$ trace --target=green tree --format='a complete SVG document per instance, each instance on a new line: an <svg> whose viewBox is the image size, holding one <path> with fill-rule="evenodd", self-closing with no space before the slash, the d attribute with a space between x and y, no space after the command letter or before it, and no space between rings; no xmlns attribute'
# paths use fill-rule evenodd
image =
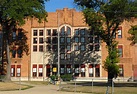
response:
<svg viewBox="0 0 137 94"><path fill-rule="evenodd" d="M133 41L131 43L131 45L135 45L133 44L137 43L137 25L133 26L132 26L128 33L132 35L129 37L128 36L128 40L129 40Z"/></svg>
<svg viewBox="0 0 137 94"><path fill-rule="evenodd" d="M7 66L7 72L6 79L10 80L10 67L11 63L10 61L10 57L9 53L10 53L9 47L10 41L10 37L9 37L11 33L12 31L13 33L13 30L17 29L17 25L18 26L25 24L25 19L28 18L33 17L37 18L40 23L42 20L46 20L47 14L47 12L45 10L44 3L48 0L0 0L0 21L1 29L3 33L3 40L4 44L6 49L2 49L4 50L2 51L6 53L6 59L8 63Z"/></svg>
<svg viewBox="0 0 137 94"><path fill-rule="evenodd" d="M105 42L107 47L108 53L108 55L104 63L104 67L106 71L107 69L108 75L108 79L111 79L112 82L112 80L118 73L118 65L115 63L118 63L118 54L117 56L118 51L116 49L116 44L117 44L115 40L115 35L118 33L116 32L120 24L125 20L130 20L131 17L137 17L137 0L74 0L75 3L82 9L86 23L89 25L91 30L96 34L100 36L103 41L104 42ZM109 83L109 80L108 81Z"/></svg>

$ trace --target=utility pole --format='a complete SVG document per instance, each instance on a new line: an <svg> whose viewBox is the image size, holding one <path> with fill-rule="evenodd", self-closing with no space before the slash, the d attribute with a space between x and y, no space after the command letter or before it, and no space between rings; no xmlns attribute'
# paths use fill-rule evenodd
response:
<svg viewBox="0 0 137 94"><path fill-rule="evenodd" d="M58 75L57 73L59 81L60 84L60 37L59 24L59 16L60 18L59 14L59 12L57 15L58 19L58 23L57 21L58 27L58 64L57 62L58 66ZM60 86L60 85L59 84L59 86ZM59 88L60 90L60 87Z"/></svg>

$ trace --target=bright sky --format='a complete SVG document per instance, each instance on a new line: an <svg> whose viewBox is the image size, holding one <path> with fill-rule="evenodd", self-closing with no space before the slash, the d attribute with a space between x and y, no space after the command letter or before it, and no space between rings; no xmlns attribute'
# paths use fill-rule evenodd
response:
<svg viewBox="0 0 137 94"><path fill-rule="evenodd" d="M76 5L72 2L75 0L50 0L45 3L45 7L47 12L54 12L58 9L68 8L72 8L70 9L75 8L76 10Z"/></svg>

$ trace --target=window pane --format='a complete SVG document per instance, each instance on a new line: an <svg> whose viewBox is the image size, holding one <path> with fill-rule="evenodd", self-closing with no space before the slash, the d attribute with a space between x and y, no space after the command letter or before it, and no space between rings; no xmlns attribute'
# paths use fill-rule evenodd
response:
<svg viewBox="0 0 137 94"><path fill-rule="evenodd" d="M61 35L65 35L65 27L62 27L61 30Z"/></svg>
<svg viewBox="0 0 137 94"><path fill-rule="evenodd" d="M39 32L39 36L43 36L43 30L40 30Z"/></svg>
<svg viewBox="0 0 137 94"><path fill-rule="evenodd" d="M12 52L12 57L15 58L16 56L16 47L13 47Z"/></svg>
<svg viewBox="0 0 137 94"><path fill-rule="evenodd" d="M89 32L91 36L93 35L93 31L91 29Z"/></svg>
<svg viewBox="0 0 137 94"><path fill-rule="evenodd" d="M58 49L57 45L53 45L52 48L52 49L55 53Z"/></svg>
<svg viewBox="0 0 137 94"><path fill-rule="evenodd" d="M95 51L99 51L100 45L98 44L96 45L95 46Z"/></svg>
<svg viewBox="0 0 137 94"><path fill-rule="evenodd" d="M66 58L69 59L70 59L71 55L72 54L68 53L67 54Z"/></svg>
<svg viewBox="0 0 137 94"><path fill-rule="evenodd" d="M118 48L120 57L122 57L123 49L122 48Z"/></svg>
<svg viewBox="0 0 137 94"><path fill-rule="evenodd" d="M33 51L36 52L37 50L37 45L33 45Z"/></svg>
<svg viewBox="0 0 137 94"><path fill-rule="evenodd" d="M22 47L19 47L17 50L18 59L19 58L23 57L22 56L22 51L23 53Z"/></svg>
<svg viewBox="0 0 137 94"><path fill-rule="evenodd" d="M39 51L42 52L43 52L43 45L40 45L39 47Z"/></svg>
<svg viewBox="0 0 137 94"><path fill-rule="evenodd" d="M81 42L84 43L85 42L85 38L83 37L81 37Z"/></svg>
<svg viewBox="0 0 137 94"><path fill-rule="evenodd" d="M67 51L70 51L71 49L71 45L67 45Z"/></svg>
<svg viewBox="0 0 137 94"><path fill-rule="evenodd" d="M89 37L89 39L88 37L89 43L93 43L93 37Z"/></svg>
<svg viewBox="0 0 137 94"><path fill-rule="evenodd" d="M53 36L57 36L57 29L53 29L52 37Z"/></svg>
<svg viewBox="0 0 137 94"><path fill-rule="evenodd" d="M85 29L81 29L80 31L81 35L85 35Z"/></svg>
<svg viewBox="0 0 137 94"><path fill-rule="evenodd" d="M46 35L49 36L51 35L51 29L47 29L47 31Z"/></svg>
<svg viewBox="0 0 137 94"><path fill-rule="evenodd" d="M75 35L79 35L79 29L75 29Z"/></svg>
<svg viewBox="0 0 137 94"><path fill-rule="evenodd" d="M16 32L15 30L12 34L12 39L15 40L16 40Z"/></svg>
<svg viewBox="0 0 137 94"><path fill-rule="evenodd" d="M89 45L89 51L93 51L93 45Z"/></svg>
<svg viewBox="0 0 137 94"><path fill-rule="evenodd" d="M99 37L95 37L95 43L99 43Z"/></svg>
<svg viewBox="0 0 137 94"><path fill-rule="evenodd" d="M118 38L122 38L122 28L119 28L118 31Z"/></svg>
<svg viewBox="0 0 137 94"><path fill-rule="evenodd" d="M33 36L37 36L37 30L33 30Z"/></svg>
<svg viewBox="0 0 137 94"><path fill-rule="evenodd" d="M61 59L65 59L65 54L63 53L61 53Z"/></svg>
<svg viewBox="0 0 137 94"><path fill-rule="evenodd" d="M71 38L69 37L67 37L67 43L70 43L71 42Z"/></svg>
<svg viewBox="0 0 137 94"><path fill-rule="evenodd" d="M79 42L79 38L77 37L75 37L75 42L78 43Z"/></svg>
<svg viewBox="0 0 137 94"><path fill-rule="evenodd" d="M51 51L51 45L47 45L46 48L47 51Z"/></svg>
<svg viewBox="0 0 137 94"><path fill-rule="evenodd" d="M57 44L58 40L58 38L57 37L53 37L52 39L52 43L55 44Z"/></svg>
<svg viewBox="0 0 137 94"><path fill-rule="evenodd" d="M46 43L51 43L51 37L47 37L46 39Z"/></svg>
<svg viewBox="0 0 137 94"><path fill-rule="evenodd" d="M37 44L37 38L33 38L33 44Z"/></svg>
<svg viewBox="0 0 137 94"><path fill-rule="evenodd" d="M75 51L78 51L79 50L79 46L77 45L75 45L74 48Z"/></svg>
<svg viewBox="0 0 137 94"><path fill-rule="evenodd" d="M60 40L61 43L64 43L65 42L65 38L63 37L61 37Z"/></svg>
<svg viewBox="0 0 137 94"><path fill-rule="evenodd" d="M67 27L67 35L71 35L71 28L69 27Z"/></svg>
<svg viewBox="0 0 137 94"><path fill-rule="evenodd" d="M18 34L18 40L21 40L23 36L23 32L21 31L19 31Z"/></svg>
<svg viewBox="0 0 137 94"><path fill-rule="evenodd" d="M85 50L85 45L81 45L80 47L82 48L80 48L82 52L83 51Z"/></svg>
<svg viewBox="0 0 137 94"><path fill-rule="evenodd" d="M39 38L39 44L43 44L43 38Z"/></svg>
<svg viewBox="0 0 137 94"><path fill-rule="evenodd" d="M65 51L65 45L60 45L60 51Z"/></svg>

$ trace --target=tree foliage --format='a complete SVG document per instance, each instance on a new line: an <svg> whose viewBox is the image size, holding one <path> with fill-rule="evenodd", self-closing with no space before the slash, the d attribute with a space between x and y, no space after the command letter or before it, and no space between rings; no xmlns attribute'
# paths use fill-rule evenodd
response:
<svg viewBox="0 0 137 94"><path fill-rule="evenodd" d="M47 12L45 10L44 3L48 0L0 0L0 20L1 30L3 33L3 52L6 53L6 58L5 60L7 60L8 64L9 67L7 68L9 73L8 74L10 77L10 58L9 51L10 53L9 47L10 49L9 45L13 43L10 42L12 42L10 38L11 38L12 32L16 30L18 30L21 28L17 28L20 26L24 24L25 24L25 20L28 18L34 17L38 19L39 22L43 21L41 20L46 20L47 14ZM22 42L25 43L24 46L27 47L26 43L27 37L26 39L25 34L23 34L24 38L23 40L22 38ZM28 50L24 49L23 50L27 53ZM3 54L3 58L4 56L5 54Z"/></svg>
<svg viewBox="0 0 137 94"><path fill-rule="evenodd" d="M83 12L84 17L86 22L90 27L91 30L101 37L101 38L106 44L108 51L108 56L105 61L104 66L105 70L109 71L108 72L108 79L112 79L114 76L114 75L118 74L117 67L119 66L116 64L118 61L118 57L116 53L117 53L116 48L115 38L114 36L117 34L117 30L120 24L125 20L130 20L132 16L133 17L137 17L137 0L74 0L75 3L79 6L80 6ZM112 74L114 69L115 71L116 69L115 73L113 74Z"/></svg>
<svg viewBox="0 0 137 94"><path fill-rule="evenodd" d="M131 26L131 28L128 33L132 35L129 37L128 36L128 40L129 40L133 41L131 43L131 45L135 45L133 44L137 43L137 25L133 26Z"/></svg>

